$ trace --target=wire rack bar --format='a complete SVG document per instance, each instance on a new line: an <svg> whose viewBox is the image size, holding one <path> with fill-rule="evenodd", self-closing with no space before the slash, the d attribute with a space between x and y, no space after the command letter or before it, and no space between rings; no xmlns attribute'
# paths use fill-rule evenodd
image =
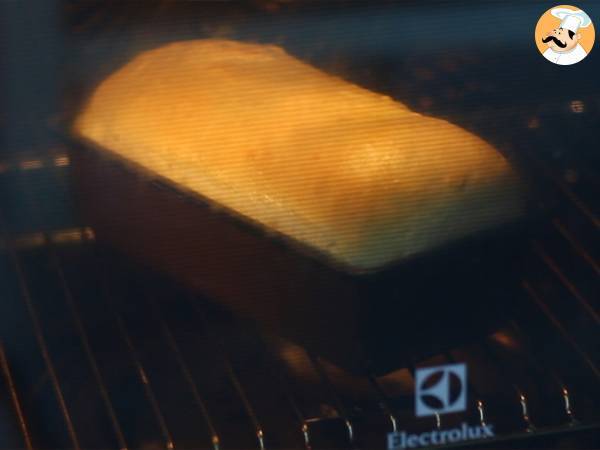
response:
<svg viewBox="0 0 600 450"><path fill-rule="evenodd" d="M600 267L594 259L584 248L565 226L558 218L554 218L552 222L554 226L559 232L570 244L576 253L584 260L590 265L597 275L600 275Z"/></svg>
<svg viewBox="0 0 600 450"><path fill-rule="evenodd" d="M70 411L65 400L62 388L43 333L43 329L35 306L31 296L26 276L18 256L11 243L10 239L6 240L8 254L12 264L15 269L17 279L21 294L21 298L24 303L32 324L33 331L51 382L60 411L64 420L69 439L74 450L80 450L80 446L79 439L73 423ZM10 236L7 232L4 218L0 213L0 231L5 236Z"/></svg>
<svg viewBox="0 0 600 450"><path fill-rule="evenodd" d="M354 427L349 414L339 394L318 357L310 352L307 352L310 360L317 372L322 382L327 388L330 393L336 408L344 421L348 436L349 442L354 448L355 444Z"/></svg>
<svg viewBox="0 0 600 450"><path fill-rule="evenodd" d="M105 408L118 444L120 450L128 450L128 446L121 426L115 412L106 384L98 366L96 359L93 354L88 335L80 313L67 281L59 258L52 244L48 242L47 247L50 254L51 261L59 279L65 300L71 312L72 318L83 346L87 361L92 371L93 376L98 388Z"/></svg>
<svg viewBox="0 0 600 450"><path fill-rule="evenodd" d="M533 241L532 245L533 249L536 254L574 297L589 316L593 319L596 324L600 324L600 317L588 300L582 295L576 287L566 276L554 260L547 253L537 241Z"/></svg>
<svg viewBox="0 0 600 450"><path fill-rule="evenodd" d="M264 430L254 408L251 403L236 373L232 363L231 358L222 337L216 335L209 323L204 311L200 308L195 300L192 296L188 296L189 301L196 312L209 338L215 346L215 351L220 357L226 371L228 378L237 394L255 430L258 443L260 450L265 450L265 435Z"/></svg>
<svg viewBox="0 0 600 450"><path fill-rule="evenodd" d="M218 450L221 440L215 426L205 402L200 392L183 354L169 326L163 318L157 301L150 295L146 296L156 320L158 320L161 328L161 331L166 340L169 347L178 365L195 402L201 411L202 417L211 435L210 438L214 450Z"/></svg>
<svg viewBox="0 0 600 450"><path fill-rule="evenodd" d="M522 285L529 297L540 309L548 320L564 339L582 359L593 373L597 379L600 379L600 372L587 353L583 351L559 321L548 307L542 300L537 293L526 280L522 280Z"/></svg>
<svg viewBox="0 0 600 450"><path fill-rule="evenodd" d="M25 448L27 450L33 450L33 446L31 437L27 423L16 388L3 345L0 341L0 369L6 381L11 399L23 437Z"/></svg>

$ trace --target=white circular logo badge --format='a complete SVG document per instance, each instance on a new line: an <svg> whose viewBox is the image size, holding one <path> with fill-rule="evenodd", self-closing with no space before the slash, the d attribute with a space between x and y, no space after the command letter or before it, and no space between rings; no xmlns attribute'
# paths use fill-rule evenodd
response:
<svg viewBox="0 0 600 450"><path fill-rule="evenodd" d="M558 5L546 11L539 19L535 31L535 42L538 49L545 59L557 65L572 65L584 60L593 48L595 37L595 30L591 19L586 12L576 6L566 5Z"/></svg>

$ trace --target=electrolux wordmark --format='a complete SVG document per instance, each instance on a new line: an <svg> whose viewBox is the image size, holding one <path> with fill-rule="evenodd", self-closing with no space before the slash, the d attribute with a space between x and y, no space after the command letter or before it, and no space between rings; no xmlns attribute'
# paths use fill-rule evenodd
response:
<svg viewBox="0 0 600 450"><path fill-rule="evenodd" d="M461 427L447 430L435 430L418 434L413 434L402 431L388 434L388 450L402 450L402 449L423 447L433 445L443 445L443 444L494 437L493 425L486 425L470 426L466 423L462 423Z"/></svg>

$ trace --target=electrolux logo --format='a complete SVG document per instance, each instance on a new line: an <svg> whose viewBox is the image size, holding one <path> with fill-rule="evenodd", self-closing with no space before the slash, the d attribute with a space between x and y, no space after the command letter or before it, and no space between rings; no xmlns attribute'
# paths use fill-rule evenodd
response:
<svg viewBox="0 0 600 450"><path fill-rule="evenodd" d="M426 432L419 434L411 434L404 431L392 433L388 434L388 450L400 450L404 449L438 445L463 441L474 440L494 437L493 426L485 424L474 426L470 426L466 423L462 423L461 427L447 430L435 430Z"/></svg>
<svg viewBox="0 0 600 450"><path fill-rule="evenodd" d="M421 417L447 413L460 412L465 410L467 401L466 397L467 373L465 364L451 364L441 366L422 368L416 370L415 375L415 384L416 388L415 397L415 413L417 417Z"/></svg>
<svg viewBox="0 0 600 450"><path fill-rule="evenodd" d="M467 386L467 370L465 364L459 363L432 367L422 368L415 370L415 412L418 417L428 416L465 411L467 402L466 396ZM415 435L405 431L400 431L388 434L388 450L399 450L445 444L494 437L493 426L482 422L481 425L471 426L462 422L461 427L444 430L434 430Z"/></svg>

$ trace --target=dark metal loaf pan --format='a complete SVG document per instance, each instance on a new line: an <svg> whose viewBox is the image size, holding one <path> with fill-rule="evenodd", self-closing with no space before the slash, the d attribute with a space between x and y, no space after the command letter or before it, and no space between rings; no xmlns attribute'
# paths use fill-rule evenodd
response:
<svg viewBox="0 0 600 450"><path fill-rule="evenodd" d="M469 341L493 330L502 319L504 310L516 299L514 288L518 260L526 239L523 224L500 227L405 261L376 273L352 274L330 264L300 244L262 229L194 194L187 193L90 143L72 138L70 145L73 181L81 213L94 229L98 239L143 264L165 273L192 290L226 306L232 312L303 346L309 351L351 371L382 373Z"/></svg>

